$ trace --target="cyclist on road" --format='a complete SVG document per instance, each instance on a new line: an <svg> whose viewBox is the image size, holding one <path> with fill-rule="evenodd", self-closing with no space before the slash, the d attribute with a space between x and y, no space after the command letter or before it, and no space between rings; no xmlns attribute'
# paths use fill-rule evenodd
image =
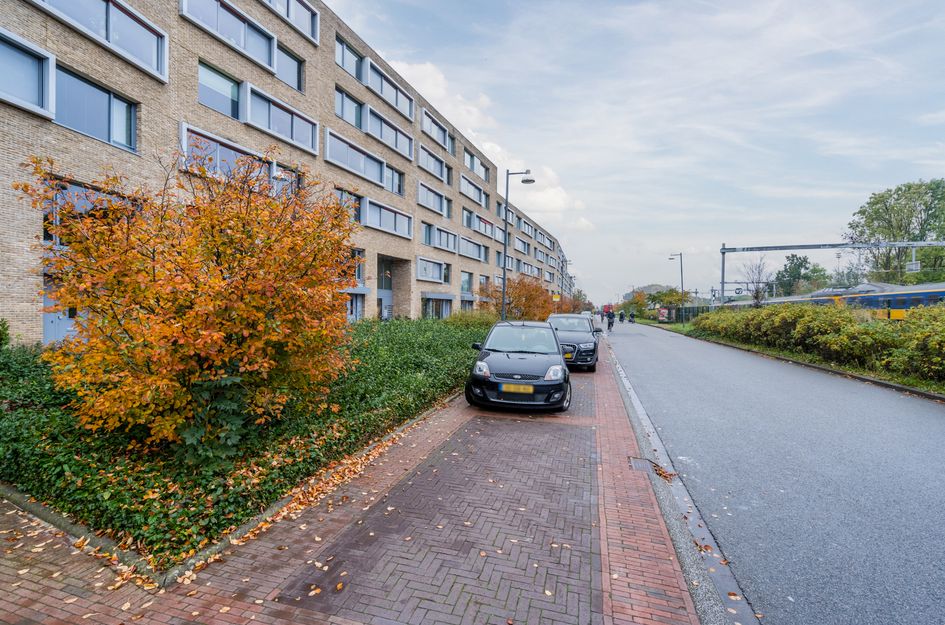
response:
<svg viewBox="0 0 945 625"><path fill-rule="evenodd" d="M614 325L615 315L612 309L607 314L607 327L608 331L612 331Z"/></svg>

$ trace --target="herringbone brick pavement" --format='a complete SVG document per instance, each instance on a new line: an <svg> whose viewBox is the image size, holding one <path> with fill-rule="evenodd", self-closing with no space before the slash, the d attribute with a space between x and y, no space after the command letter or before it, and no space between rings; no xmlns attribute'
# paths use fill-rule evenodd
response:
<svg viewBox="0 0 945 625"><path fill-rule="evenodd" d="M115 573L102 562L73 548L68 538L0 500L0 623L17 625L154 623L164 625L231 624L374 625L477 624L693 624L697 621L647 476L630 468L628 457L638 454L610 365L604 362L596 374L574 374L575 403L564 415L502 414L470 409L459 399L419 424L360 475L317 506L274 525L255 540L227 549L222 560L199 572L193 583L150 592L131 585L108 591Z"/></svg>

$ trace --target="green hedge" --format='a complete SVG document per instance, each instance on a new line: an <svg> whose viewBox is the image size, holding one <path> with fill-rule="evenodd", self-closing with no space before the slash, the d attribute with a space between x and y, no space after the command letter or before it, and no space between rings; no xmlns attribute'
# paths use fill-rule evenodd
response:
<svg viewBox="0 0 945 625"><path fill-rule="evenodd" d="M170 449L142 449L128 435L91 433L78 428L74 417L63 407L70 398L55 390L35 348L19 347L0 351L0 478L96 530L101 530L148 556L156 569L166 569L245 522L332 461L352 453L428 408L463 381L474 356L470 343L483 340L488 324L430 321L363 322L353 327L352 358L359 364L332 388L329 403L338 406L313 415L295 410L248 442L238 459L216 469L188 467L177 461Z"/></svg>
<svg viewBox="0 0 945 625"><path fill-rule="evenodd" d="M884 373L906 376L935 383L945 382L945 306L913 309L905 321L872 320L861 311L844 307L788 304L748 309L725 308L699 316L694 322L693 334L719 338L814 356L824 361Z"/></svg>

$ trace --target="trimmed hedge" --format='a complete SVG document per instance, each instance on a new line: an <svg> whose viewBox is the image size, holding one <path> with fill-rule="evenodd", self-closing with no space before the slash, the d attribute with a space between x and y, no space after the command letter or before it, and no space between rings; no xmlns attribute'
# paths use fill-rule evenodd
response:
<svg viewBox="0 0 945 625"><path fill-rule="evenodd" d="M337 405L337 412L327 408L317 415L293 410L247 443L239 457L217 468L193 468L179 462L169 448L142 448L129 435L92 433L79 428L74 417L64 407L70 398L55 389L36 348L17 347L0 351L0 477L54 508L144 554L156 570L169 568L253 517L305 479L336 460L357 450L423 411L463 381L474 356L469 344L483 339L489 324L397 320L384 323L361 322L352 331L352 356L358 365L334 385L327 403Z"/></svg>
<svg viewBox="0 0 945 625"><path fill-rule="evenodd" d="M945 382L945 306L912 309L904 322L866 319L861 311L844 307L788 304L748 309L723 308L700 316L694 320L692 335L714 337L786 351L811 355L828 362L880 372L907 376L935 383Z"/></svg>

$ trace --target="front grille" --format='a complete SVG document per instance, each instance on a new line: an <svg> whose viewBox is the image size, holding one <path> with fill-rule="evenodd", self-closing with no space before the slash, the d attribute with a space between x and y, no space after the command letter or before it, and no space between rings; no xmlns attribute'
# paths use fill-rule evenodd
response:
<svg viewBox="0 0 945 625"><path fill-rule="evenodd" d="M497 379L520 381L536 381L542 379L542 376L537 375L525 374L501 373L496 373L492 376Z"/></svg>
<svg viewBox="0 0 945 625"><path fill-rule="evenodd" d="M568 353L574 353L578 347L574 344L566 344L562 343L561 346L563 352Z"/></svg>

